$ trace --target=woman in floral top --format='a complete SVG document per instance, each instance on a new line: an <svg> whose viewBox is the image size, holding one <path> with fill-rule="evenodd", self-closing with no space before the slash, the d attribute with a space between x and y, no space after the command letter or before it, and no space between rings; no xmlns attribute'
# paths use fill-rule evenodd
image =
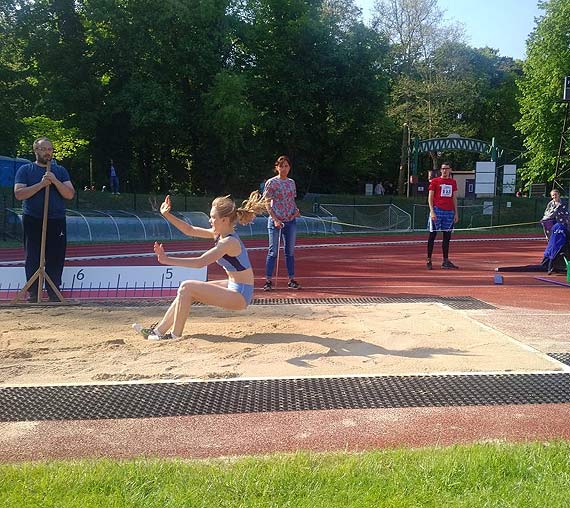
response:
<svg viewBox="0 0 570 508"><path fill-rule="evenodd" d="M268 223L269 246L266 264L266 282L263 289L268 292L273 289L272 278L275 267L279 245L281 236L284 244L286 264L289 279L288 287L292 289L300 289L300 285L294 278L295 273L294 252L296 237L296 218L300 216L300 212L295 203L296 193L295 181L288 177L291 168L290 159L283 155L276 160L274 168L277 175L266 182L264 196L267 200L267 210L269 214Z"/></svg>

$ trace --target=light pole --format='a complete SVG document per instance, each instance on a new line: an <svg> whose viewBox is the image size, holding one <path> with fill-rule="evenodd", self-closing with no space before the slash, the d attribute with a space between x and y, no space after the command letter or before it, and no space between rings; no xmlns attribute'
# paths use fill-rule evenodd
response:
<svg viewBox="0 0 570 508"><path fill-rule="evenodd" d="M406 195L409 199L410 195L410 189L411 183L410 179L411 177L410 173L411 169L411 130L408 125L407 128L407 188Z"/></svg>
<svg viewBox="0 0 570 508"><path fill-rule="evenodd" d="M403 127L402 140L401 155L399 175L398 184L398 194L401 196L404 192L403 184L404 186L404 172L406 167L408 167L407 161L408 157L408 145L409 135L408 124L404 122ZM409 183L408 188L409 190ZM408 176L409 179L409 173Z"/></svg>

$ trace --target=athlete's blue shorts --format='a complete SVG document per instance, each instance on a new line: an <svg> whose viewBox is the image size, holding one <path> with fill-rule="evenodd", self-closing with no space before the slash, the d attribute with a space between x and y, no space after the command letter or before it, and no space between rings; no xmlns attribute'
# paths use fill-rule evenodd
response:
<svg viewBox="0 0 570 508"><path fill-rule="evenodd" d="M241 294L244 298L246 302L246 306L250 304L253 298L254 286L249 284L237 283L232 281L228 281L228 289L235 291Z"/></svg>
<svg viewBox="0 0 570 508"><path fill-rule="evenodd" d="M452 231L454 228L455 211L451 210L445 210L435 207L434 206L434 210L436 215L436 219L432 221L431 216L428 216L428 229L430 232L439 231Z"/></svg>

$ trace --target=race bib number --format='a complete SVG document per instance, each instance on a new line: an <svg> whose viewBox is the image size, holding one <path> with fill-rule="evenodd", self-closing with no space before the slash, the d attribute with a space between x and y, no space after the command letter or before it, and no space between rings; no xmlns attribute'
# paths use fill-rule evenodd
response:
<svg viewBox="0 0 570 508"><path fill-rule="evenodd" d="M444 184L440 186L440 196L443 197L452 197L453 189L451 185Z"/></svg>

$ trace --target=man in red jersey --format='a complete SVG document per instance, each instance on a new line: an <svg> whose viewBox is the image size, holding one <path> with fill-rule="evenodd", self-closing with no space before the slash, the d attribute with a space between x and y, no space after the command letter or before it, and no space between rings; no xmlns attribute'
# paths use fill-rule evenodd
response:
<svg viewBox="0 0 570 508"><path fill-rule="evenodd" d="M434 178L430 181L428 198L429 212L428 228L430 232L428 240L426 266L428 270L432 270L432 255L436 236L438 231L442 231L443 235L442 249L443 255L443 261L441 265L443 269L457 269L458 267L449 260L449 247L454 224L458 222L457 189L457 181L450 176L451 167L450 163L444 162L441 166L441 176Z"/></svg>

